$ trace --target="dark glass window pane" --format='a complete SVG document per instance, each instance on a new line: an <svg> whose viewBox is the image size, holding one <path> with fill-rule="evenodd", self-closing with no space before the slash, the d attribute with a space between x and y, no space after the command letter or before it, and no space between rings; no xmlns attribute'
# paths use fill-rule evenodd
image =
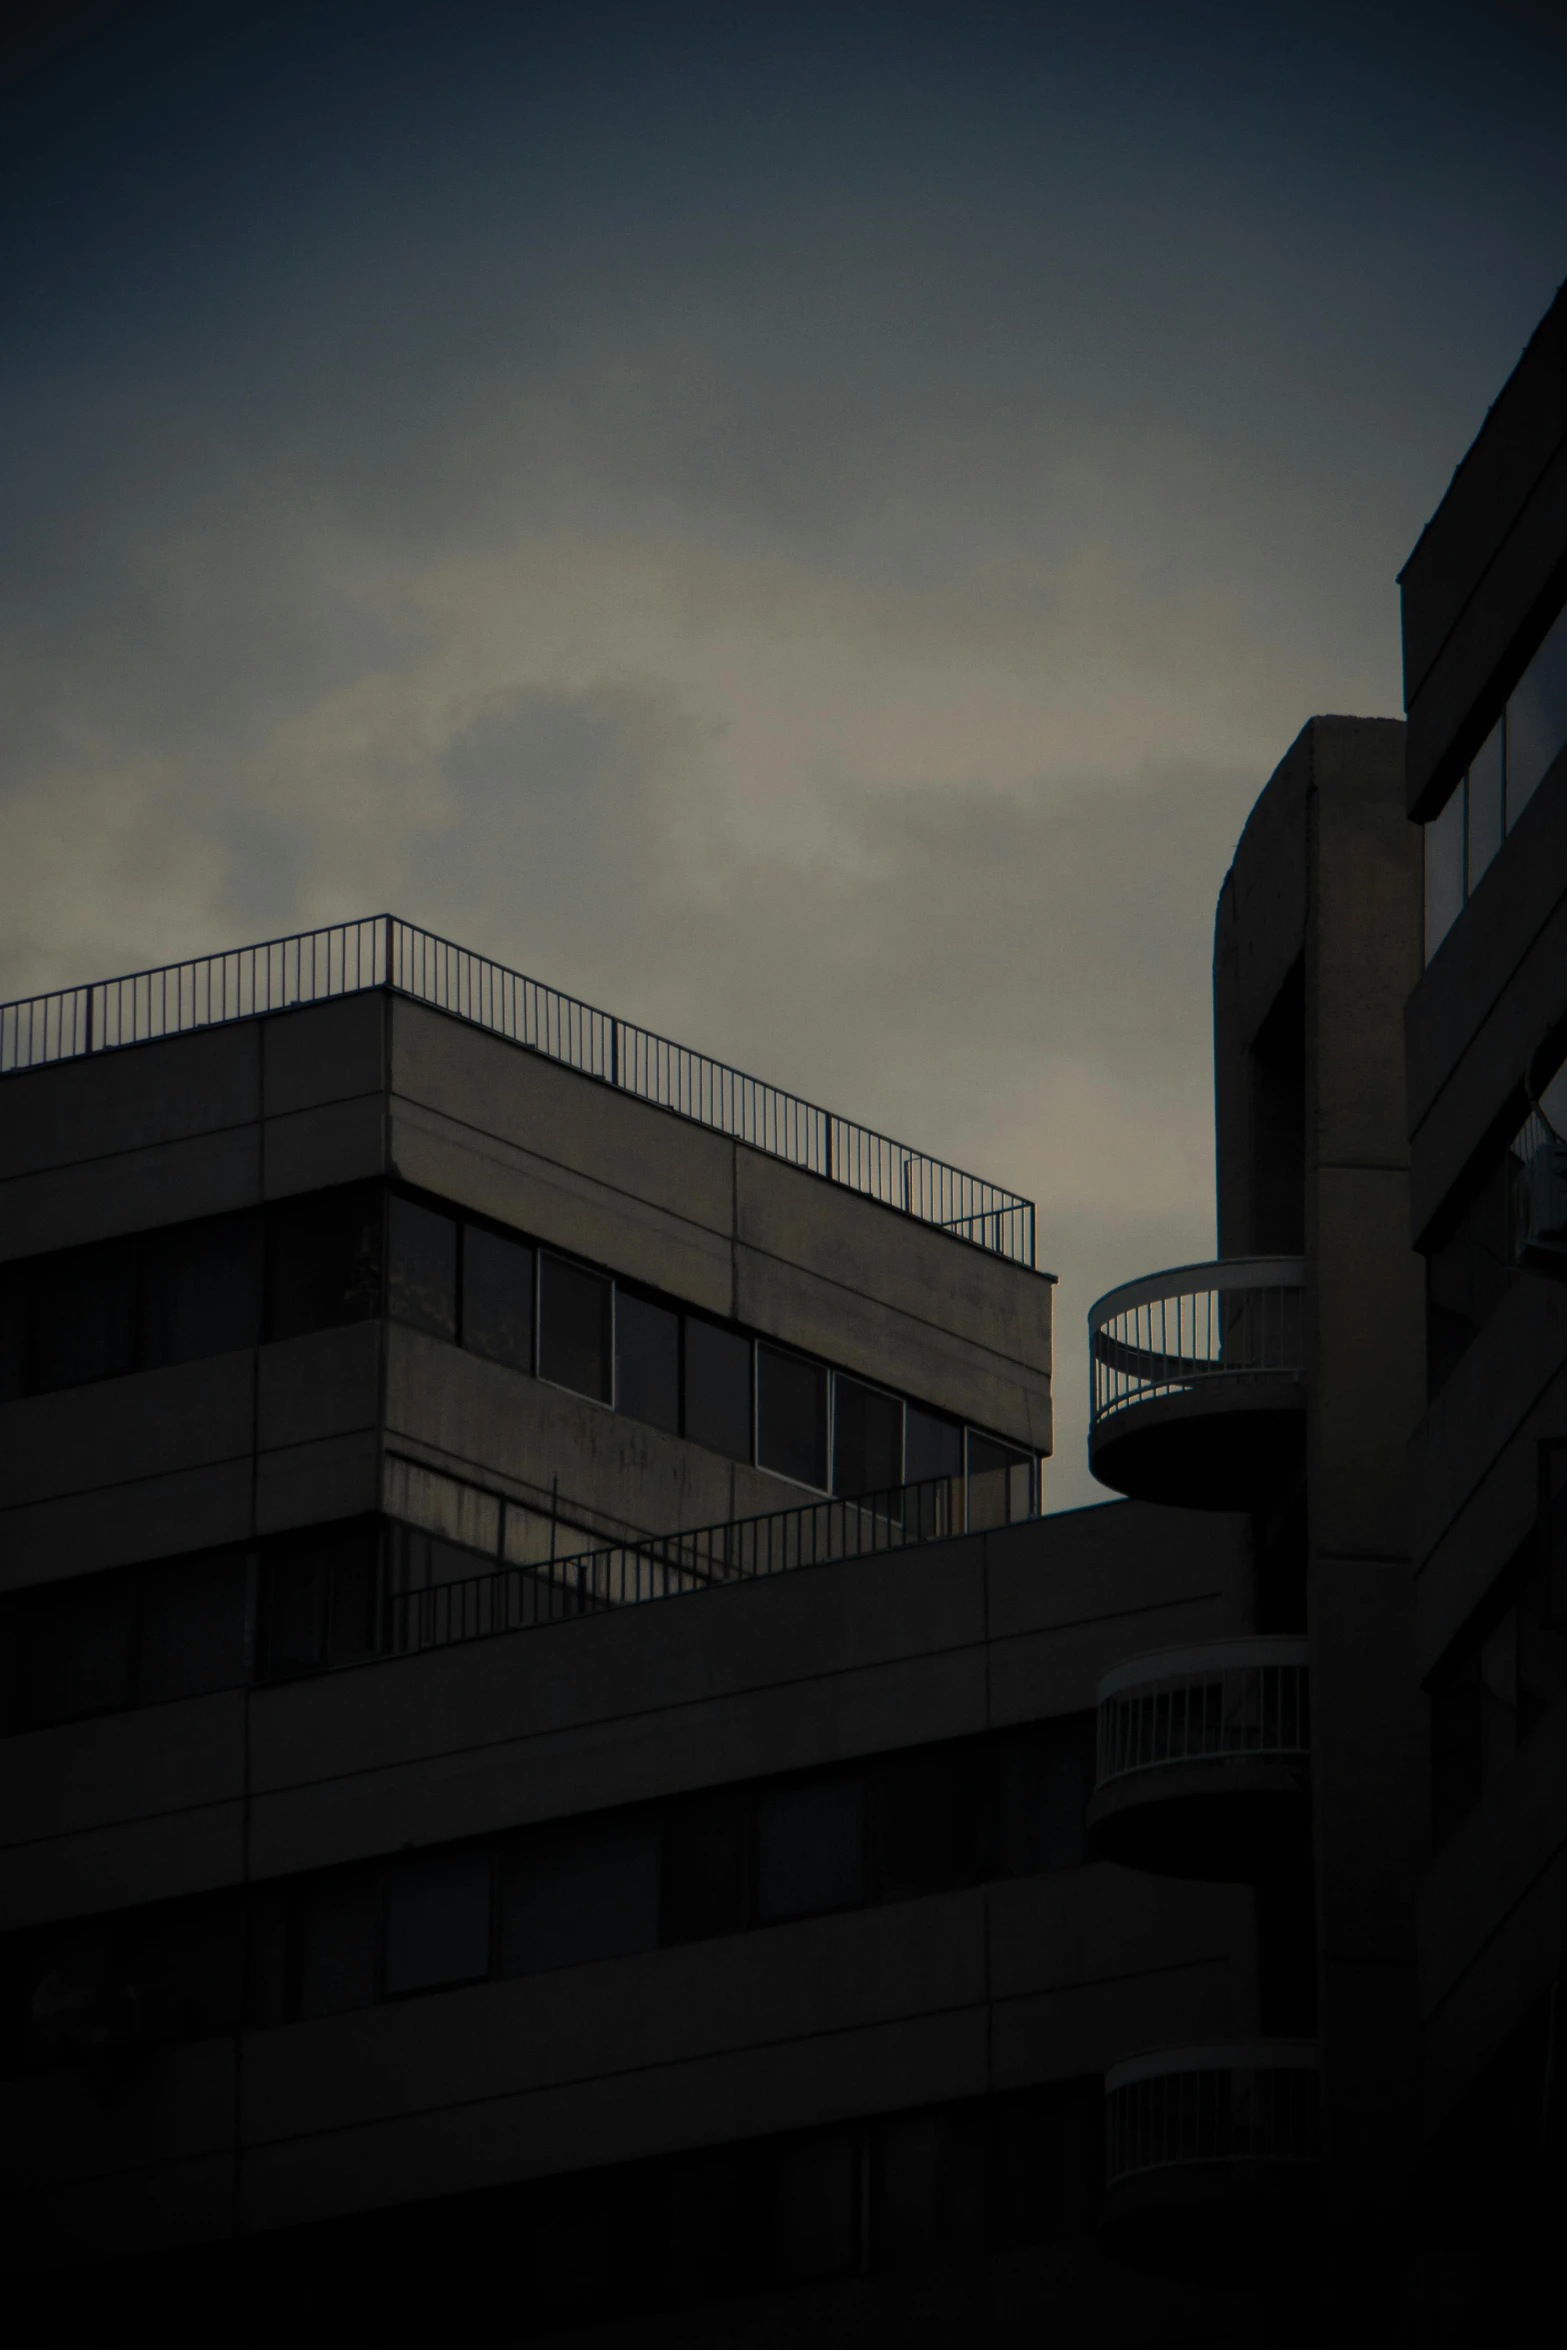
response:
<svg viewBox="0 0 1567 2350"><path fill-rule="evenodd" d="M525 1372L533 1368L533 1248L474 1225L467 1225L463 1235L463 1301L462 1344L470 1350Z"/></svg>
<svg viewBox="0 0 1567 2350"><path fill-rule="evenodd" d="M909 1483L961 1475L963 1461L963 1432L959 1425L910 1404L907 1409L905 1439L905 1475Z"/></svg>
<svg viewBox="0 0 1567 2350"><path fill-rule="evenodd" d="M718 1325L688 1315L685 1322L685 1435L731 1458L749 1463L752 1457L752 1342Z"/></svg>
<svg viewBox="0 0 1567 2350"><path fill-rule="evenodd" d="M250 1889L247 1911L247 1944L246 2021L251 2028L269 2028L288 2021L290 1887L275 1883Z"/></svg>
<svg viewBox="0 0 1567 2350"><path fill-rule="evenodd" d="M1088 1712L1028 1726L1007 1735L1001 1748L998 1792L997 1873L1004 1876L1052 1871L1080 1865L1086 1858L1086 1810L1094 1781L1096 1716Z"/></svg>
<svg viewBox="0 0 1567 2350"><path fill-rule="evenodd" d="M1511 827L1567 740L1567 613L1565 609L1556 619L1508 703L1506 717L1507 821Z"/></svg>
<svg viewBox="0 0 1567 2350"><path fill-rule="evenodd" d="M331 1561L329 1611L326 1645L327 1661L334 1666L346 1665L380 1653L381 1532L374 1522L364 1522L335 1532L329 1539ZM472 1572L471 1558L466 1571Z"/></svg>
<svg viewBox="0 0 1567 2350"><path fill-rule="evenodd" d="M146 1571L138 1578L140 1599L136 1701L145 1705L240 1685L244 1668L245 1559L243 1553L231 1552L224 1555L180 1561L156 1571Z"/></svg>
<svg viewBox="0 0 1567 2350"><path fill-rule="evenodd" d="M839 1374L834 1381L833 1491L840 1496L883 1492L902 1483L903 1411L902 1400Z"/></svg>
<svg viewBox="0 0 1567 2350"><path fill-rule="evenodd" d="M616 1373L616 1408L627 1415L673 1433L679 1429L679 1316L672 1311L617 1289L615 1304Z"/></svg>
<svg viewBox="0 0 1567 2350"><path fill-rule="evenodd" d="M91 1923L56 1928L27 1940L20 1965L20 2055L24 2069L44 2068L81 2059L107 2044L111 2027L108 1957L104 1927Z"/></svg>
<svg viewBox="0 0 1567 2350"><path fill-rule="evenodd" d="M773 2277L780 2283L800 2283L853 2273L860 2264L860 2151L856 2132L843 2128L784 2143L774 2150L770 2226Z"/></svg>
<svg viewBox="0 0 1567 2350"><path fill-rule="evenodd" d="M1432 1693L1431 1718L1433 1841L1439 1849L1480 1800L1483 1790L1481 1715L1478 1658L1473 1656L1452 1671Z"/></svg>
<svg viewBox="0 0 1567 2350"><path fill-rule="evenodd" d="M736 1932L746 1925L746 1822L743 1797L727 1792L676 1806L665 1820L662 1837L660 1940L680 1942Z"/></svg>
<svg viewBox="0 0 1567 2350"><path fill-rule="evenodd" d="M1100 2078L1068 2082L1005 2099L995 2116L996 2216L993 2241L1003 2250L1042 2246L1091 2235L1103 2182L1103 2088Z"/></svg>
<svg viewBox="0 0 1567 2350"><path fill-rule="evenodd" d="M758 1348L757 1458L760 1465L796 1482L824 1489L826 1482L826 1371L803 1358L762 1344Z"/></svg>
<svg viewBox="0 0 1567 2350"><path fill-rule="evenodd" d="M969 1883L980 1873L985 1808L981 1753L965 1742L885 1757L871 1767L870 1821L873 1883L877 1899L888 1900L930 1893Z"/></svg>
<svg viewBox="0 0 1567 2350"><path fill-rule="evenodd" d="M660 2195L659 2228L666 2248L668 2285L675 2305L682 2308L736 2297L761 2285L766 2248L758 2242L758 2168L766 2164L766 2151L740 2143L708 2149L660 2162L657 2173Z"/></svg>
<svg viewBox="0 0 1567 2350"><path fill-rule="evenodd" d="M449 1340L456 1339L456 1289L457 1226L454 1218L394 1194L389 1204L387 1298L389 1315L411 1326Z"/></svg>
<svg viewBox="0 0 1567 2350"><path fill-rule="evenodd" d="M858 1905L865 1897L865 1803L863 1778L855 1775L762 1791L757 1804L757 1917L763 1924Z"/></svg>
<svg viewBox="0 0 1567 2350"><path fill-rule="evenodd" d="M135 1629L135 1601L131 1578L120 1574L71 1581L33 1594L21 1605L16 1631L19 1649L16 1697L18 1727L34 1727L100 1712L120 1710L131 1704Z"/></svg>
<svg viewBox="0 0 1567 2350"><path fill-rule="evenodd" d="M116 2036L135 2042L179 2042L226 2034L237 2027L242 2010L244 1941L242 1906L235 1898L174 1904L127 1918L112 1933Z"/></svg>
<svg viewBox="0 0 1567 2350"><path fill-rule="evenodd" d="M609 1278L558 1258L541 1254L539 1368L543 1377L598 1401L611 1401L612 1285Z"/></svg>
<svg viewBox="0 0 1567 2350"><path fill-rule="evenodd" d="M272 1339L284 1339L374 1316L382 1310L380 1273L382 1194L379 1185L361 1185L280 1203L269 1212L267 1332Z"/></svg>
<svg viewBox="0 0 1567 2350"><path fill-rule="evenodd" d="M33 1385L42 1391L122 1375L134 1367L135 1251L130 1241L117 1243L74 1251L43 1262L35 1269L33 1288Z"/></svg>
<svg viewBox="0 0 1567 2350"><path fill-rule="evenodd" d="M1465 785L1460 782L1439 814L1424 826L1424 959L1429 962L1464 905Z"/></svg>
<svg viewBox="0 0 1567 2350"><path fill-rule="evenodd" d="M388 1871L385 1985L387 1996L481 1979L489 1973L491 1859L487 1849L434 1852L399 1861Z"/></svg>
<svg viewBox="0 0 1567 2350"><path fill-rule="evenodd" d="M308 1539L281 1546L264 1559L261 1580L262 1645L266 1678L283 1679L318 1670L325 1661L330 1588L330 1560L318 1544Z"/></svg>
<svg viewBox="0 0 1567 2350"><path fill-rule="evenodd" d="M1031 1513L1032 1463L1029 1455L970 1430L967 1442L968 1466L968 1527L970 1531L999 1527L1022 1520Z"/></svg>
<svg viewBox="0 0 1567 2350"><path fill-rule="evenodd" d="M24 1393L28 1383L28 1323L29 1267L22 1263L0 1266L0 1403L11 1401Z"/></svg>
<svg viewBox="0 0 1567 2350"><path fill-rule="evenodd" d="M145 1235L140 1252L140 1318L138 1361L146 1368L178 1363L253 1346L261 1335L261 1234L259 1218L244 1214Z"/></svg>
<svg viewBox="0 0 1567 2350"><path fill-rule="evenodd" d="M957 2265L986 2256L991 2246L991 2198L989 2133L984 2113L945 2110L893 2117L876 2127L871 2148L871 2258L876 2269L895 2273Z"/></svg>
<svg viewBox="0 0 1567 2350"><path fill-rule="evenodd" d="M302 2019L361 2009L375 2003L379 1993L380 1900L378 1874L373 1871L358 1871L325 1878L300 1890L297 1913L298 1957L297 2012Z"/></svg>
<svg viewBox="0 0 1567 2350"><path fill-rule="evenodd" d="M658 1835L650 1828L603 1831L585 1827L579 1832L527 1839L506 1857L502 1891L502 1968L507 1975L519 1975L623 1955L655 1947L659 1938L660 1853Z"/></svg>
<svg viewBox="0 0 1567 2350"><path fill-rule="evenodd" d="M1501 845L1503 834L1502 728L1498 723L1476 756L1468 774L1467 813L1466 894L1471 894Z"/></svg>

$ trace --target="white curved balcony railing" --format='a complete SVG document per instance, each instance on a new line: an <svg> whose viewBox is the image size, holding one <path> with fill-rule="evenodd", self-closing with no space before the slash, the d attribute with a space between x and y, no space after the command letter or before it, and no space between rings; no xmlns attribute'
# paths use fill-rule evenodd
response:
<svg viewBox="0 0 1567 2350"><path fill-rule="evenodd" d="M1102 1296L1089 1310L1091 1378L1090 1435L1101 1422L1130 1405L1164 1395L1191 1391L1213 1378L1300 1376L1303 1365L1304 1262L1300 1257L1274 1256L1230 1259L1170 1269L1121 1286Z"/></svg>
<svg viewBox="0 0 1567 2350"><path fill-rule="evenodd" d="M1301 1762L1310 1754L1308 1648L1304 1639L1263 1636L1153 1654L1130 1661L1103 1678L1098 1686L1097 1788L1170 1765L1226 1757Z"/></svg>
<svg viewBox="0 0 1567 2350"><path fill-rule="evenodd" d="M1305 2164L1320 2157L1319 2055L1315 2042L1281 2040L1169 2051L1117 2065L1106 2076L1106 2180L1108 2188L1142 2174L1185 2166L1220 2164Z"/></svg>

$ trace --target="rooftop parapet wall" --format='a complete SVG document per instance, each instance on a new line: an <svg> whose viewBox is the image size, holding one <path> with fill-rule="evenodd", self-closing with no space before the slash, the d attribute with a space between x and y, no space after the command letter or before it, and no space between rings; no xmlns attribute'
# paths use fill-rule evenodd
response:
<svg viewBox="0 0 1567 2350"><path fill-rule="evenodd" d="M1035 1265L1034 1205L1012 1192L559 991L387 914L0 1004L0 1074L14 1074L199 1029L252 1020L268 1013L383 988L408 996L665 1111L723 1134L1020 1264Z"/></svg>
<svg viewBox="0 0 1567 2350"><path fill-rule="evenodd" d="M275 1015L39 1068L0 1085L0 1258L22 1258L387 1173L600 1266L1044 1452L1051 1448L1051 1279L927 1223L384 988ZM706 1498L696 1516L724 1515L728 1500Z"/></svg>

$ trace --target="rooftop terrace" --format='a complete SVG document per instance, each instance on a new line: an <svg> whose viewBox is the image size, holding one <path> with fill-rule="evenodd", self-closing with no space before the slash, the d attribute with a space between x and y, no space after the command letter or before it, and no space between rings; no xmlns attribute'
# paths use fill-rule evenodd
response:
<svg viewBox="0 0 1567 2350"><path fill-rule="evenodd" d="M0 1076L380 987L408 996L683 1118L688 1118L1018 1264L1035 1264L1035 1205L1024 1198L387 914L383 914L0 1004Z"/></svg>

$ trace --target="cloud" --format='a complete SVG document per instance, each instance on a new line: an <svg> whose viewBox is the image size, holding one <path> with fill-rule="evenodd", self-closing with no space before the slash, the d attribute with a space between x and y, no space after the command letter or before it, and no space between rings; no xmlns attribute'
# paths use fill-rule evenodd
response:
<svg viewBox="0 0 1567 2350"><path fill-rule="evenodd" d="M888 64L871 32L848 80L793 65L731 104L746 59L678 56L642 87L630 49L486 81L441 39L431 79L291 96L267 57L253 117L158 118L171 136L47 182L12 253L0 441L0 991L7 994L387 907L1038 1198L1040 1260L1062 1275L1058 1500L1084 1499L1081 1315L1095 1289L1213 1245L1208 967L1213 903L1247 806L1312 710L1398 707L1396 569L1539 307L1561 146L1548 95L1466 116L1471 136L1331 134L1393 84L1322 79L1238 111L1232 81L1166 32L1190 108L1074 40L1012 56L990 20L947 79Z"/></svg>

